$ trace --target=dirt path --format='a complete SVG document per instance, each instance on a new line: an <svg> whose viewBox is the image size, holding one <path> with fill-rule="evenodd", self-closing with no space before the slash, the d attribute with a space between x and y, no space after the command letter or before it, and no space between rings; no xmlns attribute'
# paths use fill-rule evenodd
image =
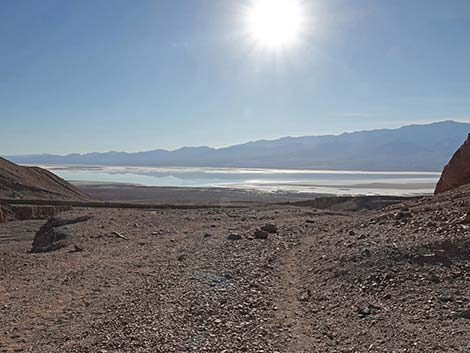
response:
<svg viewBox="0 0 470 353"><path fill-rule="evenodd" d="M303 290L300 273L299 260L296 255L300 250L294 247L280 263L280 285L278 301L277 305L278 309L276 317L288 331L287 335L289 344L285 352L310 352L309 347L313 346L310 333L312 329L311 324L305 318L304 307L302 301L307 294Z"/></svg>
<svg viewBox="0 0 470 353"><path fill-rule="evenodd" d="M276 319L282 327L287 328L285 353L301 353L324 352L328 349L324 342L330 340L327 330L319 330L323 325L325 319L317 316L317 309L312 310L311 303L318 299L318 293L322 291L322 285L319 281L314 287L310 281L311 273L319 271L323 268L323 259L327 254L322 249L323 243L338 226L344 222L349 222L349 215L337 215L333 223L330 214L317 214L310 220L308 225L301 225L294 245L279 258L279 272L278 272L276 305L278 309Z"/></svg>

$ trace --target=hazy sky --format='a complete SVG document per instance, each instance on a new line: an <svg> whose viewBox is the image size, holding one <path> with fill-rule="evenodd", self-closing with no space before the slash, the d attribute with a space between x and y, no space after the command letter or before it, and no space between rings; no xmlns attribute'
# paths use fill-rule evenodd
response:
<svg viewBox="0 0 470 353"><path fill-rule="evenodd" d="M319 0L303 1L302 8L308 21L308 28L293 48L274 51L259 47L247 34L245 17L252 0L1 0L0 5L0 154L31 153L61 153L118 150L136 151L197 145L221 146L263 138L274 138L289 135L306 135L384 127L395 127L410 123L452 119L470 122L470 0Z"/></svg>

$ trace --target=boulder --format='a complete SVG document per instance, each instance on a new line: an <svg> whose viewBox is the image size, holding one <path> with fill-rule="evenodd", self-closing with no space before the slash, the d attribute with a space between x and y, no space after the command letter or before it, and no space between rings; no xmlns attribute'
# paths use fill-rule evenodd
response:
<svg viewBox="0 0 470 353"><path fill-rule="evenodd" d="M39 230L36 234L32 246L31 253L41 253L48 252L60 249L68 245L68 234L58 228L60 228L69 225L87 221L93 217L85 216L72 219L58 219L52 218L47 221Z"/></svg>
<svg viewBox="0 0 470 353"><path fill-rule="evenodd" d="M470 183L470 133L465 142L455 153L449 162L444 168L439 181L435 189L435 195L451 190Z"/></svg>
<svg viewBox="0 0 470 353"><path fill-rule="evenodd" d="M47 223L42 226L35 236L31 252L34 253L40 253L53 251L61 248L67 245L66 240L68 236L66 233L56 229L55 226L56 219L50 219Z"/></svg>

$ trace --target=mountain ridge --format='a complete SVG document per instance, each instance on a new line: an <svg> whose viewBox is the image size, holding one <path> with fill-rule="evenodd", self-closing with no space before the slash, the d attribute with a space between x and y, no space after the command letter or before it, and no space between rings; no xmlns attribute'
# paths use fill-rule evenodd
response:
<svg viewBox="0 0 470 353"><path fill-rule="evenodd" d="M95 152L83 154L55 155L51 154L8 156L6 157L18 163L33 164L119 165L134 166L177 166L200 167L238 167L323 169L340 170L440 171L453 153L460 145L470 130L470 123L464 123L447 120L428 124L413 124L394 129L384 129L364 130L333 135L306 136L294 137L288 136L273 140L260 140L218 148L205 146L191 147L184 147L174 150L155 149L150 151L134 152Z"/></svg>

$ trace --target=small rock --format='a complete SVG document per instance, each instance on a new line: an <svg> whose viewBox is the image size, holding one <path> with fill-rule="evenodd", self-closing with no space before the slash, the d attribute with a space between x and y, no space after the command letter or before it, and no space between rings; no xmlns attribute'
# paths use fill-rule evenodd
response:
<svg viewBox="0 0 470 353"><path fill-rule="evenodd" d="M73 249L69 251L70 253L81 252L83 251L83 249L77 245L74 245Z"/></svg>
<svg viewBox="0 0 470 353"><path fill-rule="evenodd" d="M469 224L470 222L470 214L465 214L465 215L461 217L459 221L461 221L458 223L463 224Z"/></svg>
<svg viewBox="0 0 470 353"><path fill-rule="evenodd" d="M278 231L277 226L273 224L266 224L259 228L263 231L270 233L277 233Z"/></svg>
<svg viewBox="0 0 470 353"><path fill-rule="evenodd" d="M412 213L408 211L400 211L394 214L394 216L395 220L399 220L408 219L413 217Z"/></svg>
<svg viewBox="0 0 470 353"><path fill-rule="evenodd" d="M126 240L128 240L128 238L124 235L118 232L114 231L115 232L110 233L116 237Z"/></svg>
<svg viewBox="0 0 470 353"><path fill-rule="evenodd" d="M267 231L259 229L256 229L254 233L254 237L257 239L267 239L269 237L269 233Z"/></svg>
<svg viewBox="0 0 470 353"><path fill-rule="evenodd" d="M369 305L365 307L361 307L357 308L357 312L359 317L361 318L365 318L367 316L376 314L381 308L372 304L369 304Z"/></svg>
<svg viewBox="0 0 470 353"><path fill-rule="evenodd" d="M304 302L308 301L310 299L311 295L311 291L309 290L302 292L299 298L299 301Z"/></svg>
<svg viewBox="0 0 470 353"><path fill-rule="evenodd" d="M470 320L470 308L465 310L464 310L460 312L459 316L462 318Z"/></svg>
<svg viewBox="0 0 470 353"><path fill-rule="evenodd" d="M243 238L237 233L232 233L228 235L227 240L233 240L231 241L240 240Z"/></svg>

